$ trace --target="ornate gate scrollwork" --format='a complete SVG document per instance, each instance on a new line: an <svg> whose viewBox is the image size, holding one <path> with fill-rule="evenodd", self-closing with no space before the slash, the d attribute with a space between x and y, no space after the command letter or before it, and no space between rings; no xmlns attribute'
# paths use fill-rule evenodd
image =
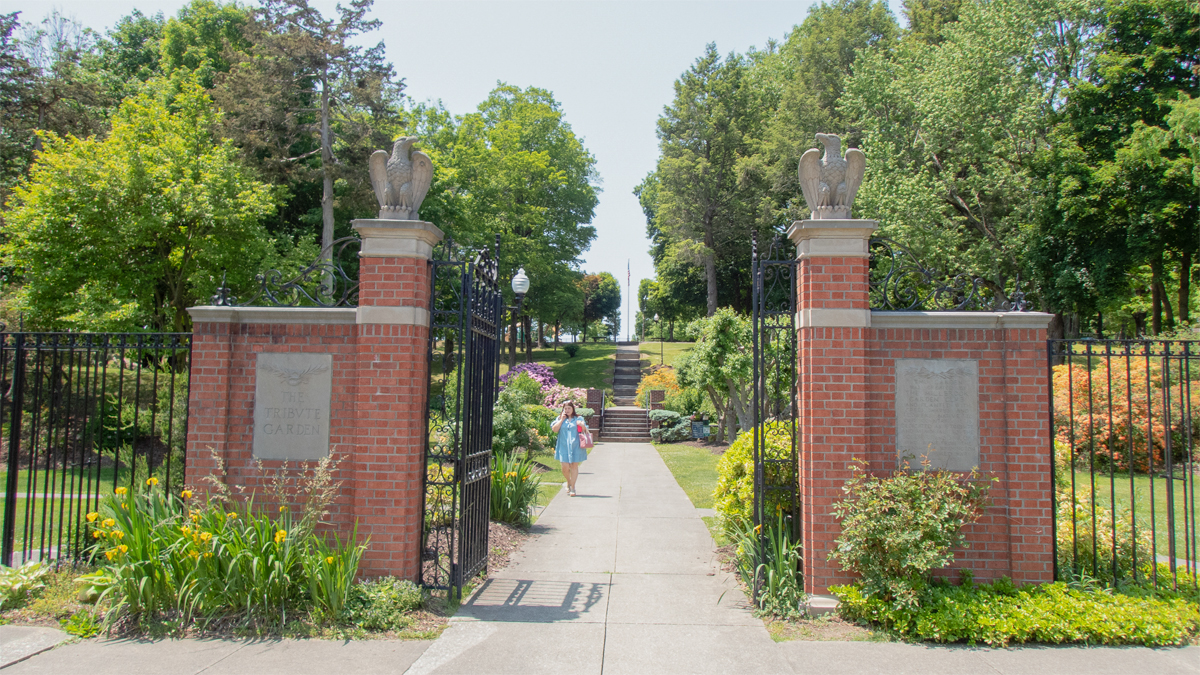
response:
<svg viewBox="0 0 1200 675"><path fill-rule="evenodd" d="M453 596L461 597L463 586L487 565L490 504L490 480L493 415L499 372L499 342L503 305L498 283L498 247L473 254L446 239L430 264L432 284L430 310L431 326L429 343L430 385L426 424L427 435L420 581L426 587L446 590ZM444 354L436 353L440 343Z"/></svg>

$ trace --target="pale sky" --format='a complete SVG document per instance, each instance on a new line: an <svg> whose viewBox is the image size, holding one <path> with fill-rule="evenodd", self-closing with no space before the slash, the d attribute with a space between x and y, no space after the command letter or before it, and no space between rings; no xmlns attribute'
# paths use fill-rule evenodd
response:
<svg viewBox="0 0 1200 675"><path fill-rule="evenodd" d="M499 80L521 87L535 86L550 90L562 106L566 119L596 158L603 190L593 223L598 236L584 256L583 269L590 272L610 271L626 289L626 263L630 264L632 300L623 294L622 335L630 331L626 308L635 303L640 278L654 278L643 214L632 190L655 165L657 157L656 119L673 97L673 83L702 52L707 42L715 42L722 53L763 46L771 38L779 40L804 18L813 1L657 2L550 0L520 2L437 0L409 1L377 0L372 14L384 25L364 41L371 44L384 39L388 57L407 84L406 94L417 100L441 100L453 114L472 112ZM38 21L54 7L94 29L105 30L136 8L149 15L160 12L170 16L186 3L182 0L0 0L0 12L21 11L24 21ZM334 0L311 0L327 16L333 15ZM887 0L898 19L901 0Z"/></svg>

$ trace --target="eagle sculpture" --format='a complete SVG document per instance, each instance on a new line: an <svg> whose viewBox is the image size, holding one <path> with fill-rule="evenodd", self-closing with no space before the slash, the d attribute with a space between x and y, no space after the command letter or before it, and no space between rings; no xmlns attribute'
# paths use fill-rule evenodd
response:
<svg viewBox="0 0 1200 675"><path fill-rule="evenodd" d="M803 195L811 212L810 219L849 219L852 205L865 173L865 154L857 149L847 149L844 159L841 155L841 140L837 135L817 133L815 138L825 147L824 157L820 157L821 151L815 148L807 150L800 159L798 173Z"/></svg>
<svg viewBox="0 0 1200 675"><path fill-rule="evenodd" d="M412 150L412 146L419 138L408 136L395 141L391 154L379 149L370 156L369 169L371 183L380 206L379 219L408 220L417 220L418 209L430 186L433 172L432 162L426 154Z"/></svg>

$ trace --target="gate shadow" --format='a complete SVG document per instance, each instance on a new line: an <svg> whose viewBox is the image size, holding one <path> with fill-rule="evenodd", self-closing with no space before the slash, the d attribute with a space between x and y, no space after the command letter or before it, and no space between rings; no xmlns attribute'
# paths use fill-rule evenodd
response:
<svg viewBox="0 0 1200 675"><path fill-rule="evenodd" d="M578 620L603 599L608 583L600 583L507 579L488 579L460 608L458 615L488 621L531 622L553 622Z"/></svg>

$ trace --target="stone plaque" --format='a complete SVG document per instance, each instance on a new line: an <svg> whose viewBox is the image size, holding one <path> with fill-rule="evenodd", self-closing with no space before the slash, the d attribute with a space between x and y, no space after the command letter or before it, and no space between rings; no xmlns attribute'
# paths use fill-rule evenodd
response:
<svg viewBox="0 0 1200 675"><path fill-rule="evenodd" d="M253 456L263 459L316 460L329 455L329 418L332 384L332 357L328 354L300 353L258 353L257 357L254 418Z"/></svg>
<svg viewBox="0 0 1200 675"><path fill-rule="evenodd" d="M944 468L955 471L969 471L979 465L979 410L978 365L976 360L895 359L895 376L896 450L899 461L909 456L913 468L919 468L922 455L928 455L932 468Z"/></svg>

